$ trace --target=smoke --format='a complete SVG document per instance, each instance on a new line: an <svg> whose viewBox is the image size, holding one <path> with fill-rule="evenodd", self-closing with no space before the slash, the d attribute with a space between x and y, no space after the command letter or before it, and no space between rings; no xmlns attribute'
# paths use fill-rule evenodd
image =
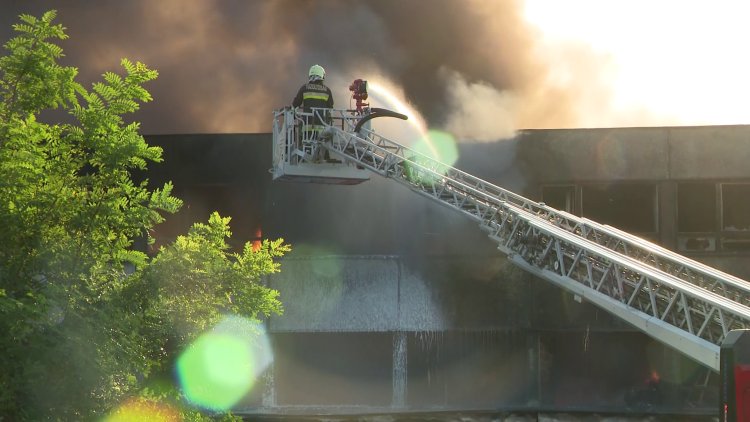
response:
<svg viewBox="0 0 750 422"><path fill-rule="evenodd" d="M602 98L601 85L591 85L590 75L600 69L599 57L590 54L577 69L559 67L541 48L539 37L523 18L523 0L432 0L428 2L416 0L274 0L167 0L97 1L95 8L85 0L54 1L50 0L26 1L14 0L2 3L0 42L12 37L10 26L20 13L41 14L45 9L58 9L58 21L68 28L70 40L63 42L67 64L78 66L82 83L95 82L104 71L117 70L122 57L143 62L160 72L160 78L147 86L156 100L144 106L134 119L141 121L144 133L221 133L270 132L271 110L287 105L306 78L307 67L316 63L326 67L338 107L346 105L349 96L348 83L366 74L380 74L402 88L405 97L424 117L428 126L453 131L458 137L480 140L504 138L519 128L568 127L581 123L579 109L588 110Z"/></svg>
<svg viewBox="0 0 750 422"><path fill-rule="evenodd" d="M460 139L471 139L480 141L493 140L512 137L516 129L518 104L519 100L517 95L507 91L501 92L485 82L469 83L459 73L445 70L445 79L447 88L448 102L454 106L446 120L445 129L452 133Z"/></svg>

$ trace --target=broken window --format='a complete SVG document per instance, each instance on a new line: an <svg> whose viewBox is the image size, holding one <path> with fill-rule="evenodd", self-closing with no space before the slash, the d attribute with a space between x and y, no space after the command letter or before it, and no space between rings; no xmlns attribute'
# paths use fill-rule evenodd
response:
<svg viewBox="0 0 750 422"><path fill-rule="evenodd" d="M677 212L678 220L677 224L679 232L712 232L716 231L716 185L713 183L679 183L677 186Z"/></svg>
<svg viewBox="0 0 750 422"><path fill-rule="evenodd" d="M603 224L607 224L628 232L637 233L655 233L657 229L657 197L656 184L622 184L592 185L583 186L581 191L582 211L583 216Z"/></svg>
<svg viewBox="0 0 750 422"><path fill-rule="evenodd" d="M556 209L568 212L574 214L576 209L575 204L575 186L571 185L560 185L558 186L542 186L542 201L547 205Z"/></svg>

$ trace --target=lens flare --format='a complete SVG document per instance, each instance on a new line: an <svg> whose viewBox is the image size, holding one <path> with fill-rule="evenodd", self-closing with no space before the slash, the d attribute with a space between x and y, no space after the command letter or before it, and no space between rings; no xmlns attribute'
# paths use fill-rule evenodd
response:
<svg viewBox="0 0 750 422"><path fill-rule="evenodd" d="M341 280L342 266L342 262L340 257L342 253L333 248L325 246L305 244L300 244L295 247L294 252L289 256L298 257L312 257L310 270L316 277Z"/></svg>
<svg viewBox="0 0 750 422"><path fill-rule="evenodd" d="M459 156L458 151L454 137L450 133L434 130L429 130L413 147L414 150L444 164L451 166L456 162Z"/></svg>
<svg viewBox="0 0 750 422"><path fill-rule="evenodd" d="M269 366L273 359L268 339L261 324L241 317L229 316L210 331L197 338L177 359L176 370L182 392L189 401L199 407L215 411L227 411L243 398L252 388L259 375Z"/></svg>
<svg viewBox="0 0 750 422"><path fill-rule="evenodd" d="M127 401L114 412L103 420L105 422L138 422L143 421L166 422L178 422L182 420L179 412L175 409L169 406L153 401L139 398L135 398Z"/></svg>
<svg viewBox="0 0 750 422"><path fill-rule="evenodd" d="M285 308L285 316L313 321L318 321L335 316L335 312L340 305L345 289L344 263L341 253L334 249L324 246L304 244L298 244L290 257L304 258L296 261L294 265L286 265L283 278L287 280L281 288L282 296L286 296L285 289L293 289L294 293L289 294L299 295L306 299L297 304L289 302Z"/></svg>
<svg viewBox="0 0 750 422"><path fill-rule="evenodd" d="M411 148L415 151L422 155L412 157L408 157L411 163L406 163L406 176L411 182L428 183L435 182L439 175L445 175L451 166L457 161L459 154L453 136L445 132L430 130Z"/></svg>

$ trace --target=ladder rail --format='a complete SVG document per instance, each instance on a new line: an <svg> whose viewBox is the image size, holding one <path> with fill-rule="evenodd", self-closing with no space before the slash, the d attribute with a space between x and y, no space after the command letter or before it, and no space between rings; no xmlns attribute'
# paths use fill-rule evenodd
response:
<svg viewBox="0 0 750 422"><path fill-rule="evenodd" d="M658 333L669 332L678 342L692 344L696 350L687 354L718 371L718 346L730 329L750 327L750 307L724 295L726 290L713 291L664 271L647 260L643 261L580 234L575 230L554 223L549 217L550 213L538 213L547 207L543 204L529 205L529 200L518 202L519 195L495 196L490 184L366 130L360 136L335 128L322 146L341 159L353 162L385 177L392 178L420 194L462 212L477 221L498 244L498 248L510 256L514 262L532 267L545 278L577 283L600 294L606 306L625 306L641 319L660 326ZM579 219L599 232L608 231L608 227ZM645 241L635 237L631 239L616 232L625 240L634 244ZM576 221L562 214L566 221Z"/></svg>
<svg viewBox="0 0 750 422"><path fill-rule="evenodd" d="M661 269L671 265L677 264L676 272L684 276L679 278L694 280L693 283L701 287L715 292L719 291L724 297L729 297L750 307L750 283L738 277L723 272L699 262L680 255L672 251L611 226L601 224L585 218L580 218L587 226L612 233L618 238L628 242L617 246L624 247L631 245L636 245L642 248L649 248L652 254L649 258L655 266ZM665 271L672 273L673 271Z"/></svg>
<svg viewBox="0 0 750 422"><path fill-rule="evenodd" d="M511 260L525 268L534 270L539 275L589 299L592 291L601 295L592 301L610 311L619 307L620 311L615 313L656 338L667 343L718 372L719 347L728 332L733 329L749 327L750 321L750 308L671 276L642 263L562 230L531 214L520 216L524 211L514 209L531 230L523 230L525 236L497 233L489 234L501 245L500 249L511 256ZM534 242L529 242L529 233L533 233ZM673 338L667 342L665 331ZM579 290L576 285L586 287ZM536 243L536 248L528 243Z"/></svg>
<svg viewBox="0 0 750 422"><path fill-rule="evenodd" d="M340 138L342 134L348 134L354 138L360 139L364 138L376 146L380 154L393 154L410 163L411 166L432 177L442 174L458 184L489 197L512 204L541 216L557 226L626 255L635 257L642 261L647 261L664 272L708 290L744 304L750 307L750 283L739 278L715 269L610 226L600 224L588 219L570 214L531 200L448 165L442 163L430 157L383 137L368 129L362 129L363 134L359 137L345 130L340 130L336 138ZM357 118L348 117L344 112L336 115L346 123L341 127L353 129Z"/></svg>
<svg viewBox="0 0 750 422"><path fill-rule="evenodd" d="M492 204L510 204L487 193L443 175L428 167L404 158L402 162L410 162L416 168L423 172L431 175L436 180L442 180L443 189L437 189L438 183L431 183L429 189L419 189L421 194L433 199L438 199L443 203L453 207L484 224L488 223L487 215L497 214L497 208L487 208ZM685 281L669 274L660 271L663 276L675 281L680 280L685 287L689 286L694 292L700 291L710 296L723 299L727 303L735 305L737 301L726 301L726 297L715 292L695 289L692 283L685 284ZM462 192L464 198L482 198L481 202L473 201L480 212L472 212L461 206L455 196L462 196ZM518 211L509 207L505 211L509 213L525 213L525 218L537 226L543 221L549 224L547 220L526 210ZM388 167L382 167L359 160L358 164L363 165L373 171L387 177L391 177L395 174L388 171ZM653 269L644 265L640 261L621 255L621 259L625 259L633 265L638 265L651 274L658 274ZM589 248L603 254L613 256L612 251L594 242L589 242ZM570 233L555 226L559 230L556 230L557 236L564 237L569 241L577 241L575 236ZM385 156L393 153L383 148L375 146ZM450 192L454 197L446 200L441 195L445 192ZM402 183L413 188L418 185L412 183ZM340 158L351 159L351 156L343 154ZM494 212L489 212L489 209L494 209ZM399 145L400 149L407 149ZM750 309L746 305L744 309Z"/></svg>
<svg viewBox="0 0 750 422"><path fill-rule="evenodd" d="M730 313L736 314L750 321L750 308L713 292L703 289L676 277L658 270L637 260L615 253L595 243L586 241L554 226L549 226L541 219L533 215L526 215L525 217L531 225L541 231L545 231L570 243L602 256L606 256L610 261L630 268L637 269L639 273L653 280L667 285L674 289L679 289L692 299L705 300L718 308Z"/></svg>

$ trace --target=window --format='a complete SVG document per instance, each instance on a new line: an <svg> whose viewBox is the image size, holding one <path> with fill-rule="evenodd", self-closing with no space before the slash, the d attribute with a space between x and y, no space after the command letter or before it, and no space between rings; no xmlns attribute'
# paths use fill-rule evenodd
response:
<svg viewBox="0 0 750 422"><path fill-rule="evenodd" d="M732 183L721 184L721 203L722 207L721 216L723 235L721 239L721 243L723 251L731 251L746 252L750 251L750 239L747 234L750 234L750 184Z"/></svg>
<svg viewBox="0 0 750 422"><path fill-rule="evenodd" d="M563 185L559 186L542 186L542 201L547 205L553 208L575 214L576 209L575 204L575 186L571 185Z"/></svg>
<svg viewBox="0 0 750 422"><path fill-rule="evenodd" d="M715 183L679 183L677 187L677 198L678 202L677 207L678 222L677 223L678 231L683 233L706 232L712 232L716 231L716 187Z"/></svg>
<svg viewBox="0 0 750 422"><path fill-rule="evenodd" d="M680 251L690 251L695 252L716 251L717 210L716 191L716 184L712 182L686 182L677 184L677 231L682 234L677 237L677 246Z"/></svg>
<svg viewBox="0 0 750 422"><path fill-rule="evenodd" d="M722 231L750 231L750 184L721 184L722 204Z"/></svg>
<svg viewBox="0 0 750 422"><path fill-rule="evenodd" d="M607 224L628 232L641 234L657 232L657 197L655 184L618 184L614 185L593 185L583 186L581 195L583 216L603 224Z"/></svg>

